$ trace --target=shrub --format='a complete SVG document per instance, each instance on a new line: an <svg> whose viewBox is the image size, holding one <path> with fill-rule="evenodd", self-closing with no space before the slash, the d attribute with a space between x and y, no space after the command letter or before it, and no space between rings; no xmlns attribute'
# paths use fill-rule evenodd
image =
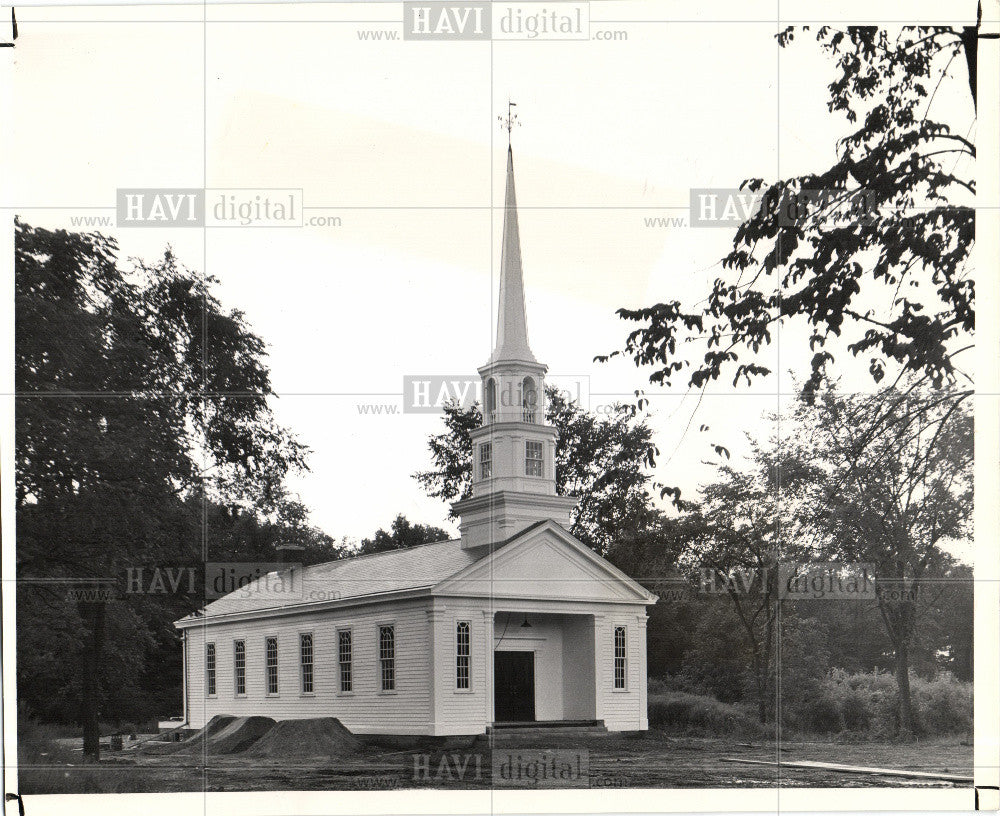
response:
<svg viewBox="0 0 1000 816"><path fill-rule="evenodd" d="M873 739L891 739L898 733L898 688L893 676L884 672L859 673L851 674L841 669L835 669L822 681L822 695L837 705L844 730L862 733Z"/></svg>
<svg viewBox="0 0 1000 816"><path fill-rule="evenodd" d="M648 697L665 693L669 690L667 682L665 680L655 677L649 677L647 680L647 689Z"/></svg>
<svg viewBox="0 0 1000 816"><path fill-rule="evenodd" d="M782 710L782 727L804 734L839 734L842 740L888 740L896 738L899 732L898 689L894 675L881 671L851 673L835 668L822 680L804 679L796 685L795 694L786 695ZM763 737L773 736L773 725L761 725L749 704L722 702L711 694L698 693L697 689L678 687L684 678L652 679L648 682L650 727L684 733L724 736ZM919 733L924 736L967 735L972 733L973 713L973 691L971 683L959 681L951 673L942 673L930 680L910 673L911 698Z"/></svg>
<svg viewBox="0 0 1000 816"><path fill-rule="evenodd" d="M813 732L827 734L840 732L843 728L843 719L842 712L836 701L826 694L822 694L813 701L812 705L804 709L800 722L800 728Z"/></svg>
<svg viewBox="0 0 1000 816"><path fill-rule="evenodd" d="M894 676L884 672L860 673L850 674L837 668L822 683L822 692L817 698L817 705L823 708L825 699L831 701L838 709L845 732L862 733L873 739L891 739L898 735L899 728L898 705L898 688ZM972 733L973 693L971 683L956 680L950 673L943 673L929 680L910 673L911 699L918 728L921 734L928 736Z"/></svg>
<svg viewBox="0 0 1000 816"><path fill-rule="evenodd" d="M843 697L840 704L840 710L845 731L863 732L869 729L871 721L871 715L864 701L859 696L851 694Z"/></svg>
<svg viewBox="0 0 1000 816"><path fill-rule="evenodd" d="M670 691L649 696L648 713L650 726L659 729L691 734L719 736L764 737L773 736L773 727L761 725L747 706L723 703L712 697L677 691Z"/></svg>
<svg viewBox="0 0 1000 816"><path fill-rule="evenodd" d="M923 732L935 735L971 733L973 725L973 693L971 683L959 681L950 673L944 672L930 680L915 676L911 677L911 697L917 721Z"/></svg>

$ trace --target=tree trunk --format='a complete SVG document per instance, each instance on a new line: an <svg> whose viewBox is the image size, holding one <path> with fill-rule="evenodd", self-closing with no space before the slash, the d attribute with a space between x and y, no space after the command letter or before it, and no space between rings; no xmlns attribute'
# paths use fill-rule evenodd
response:
<svg viewBox="0 0 1000 816"><path fill-rule="evenodd" d="M82 685L81 718L83 729L83 755L95 761L100 760L100 733L99 724L101 691L100 684L100 669L103 650L106 609L104 601L80 603L80 609L84 620L88 622L90 629L90 642L84 652L84 659Z"/></svg>
<svg viewBox="0 0 1000 816"><path fill-rule="evenodd" d="M968 69L970 91L975 110L977 107L977 72L978 40L982 17L982 6L980 1L977 5L977 24L973 26L966 26L962 28L961 39Z"/></svg>
<svg viewBox="0 0 1000 816"><path fill-rule="evenodd" d="M968 70L970 92L974 106L977 110L977 62L978 28L974 26L968 26L963 28L961 37Z"/></svg>
<svg viewBox="0 0 1000 816"><path fill-rule="evenodd" d="M774 642L774 630L775 614L770 608L770 601L764 600L768 607L768 617L765 629L764 646L764 652L762 661L763 715L761 721L764 725L772 719L774 719L776 728L780 728L781 712L780 701L773 696L778 694L780 690L777 682L772 682L772 672L777 672L778 666L771 666L775 651ZM772 718L772 707L774 715Z"/></svg>
<svg viewBox="0 0 1000 816"><path fill-rule="evenodd" d="M908 648L906 641L902 639L896 646L896 665L895 665L899 699L900 737L907 740L912 739L915 729L909 681L909 671Z"/></svg>
<svg viewBox="0 0 1000 816"><path fill-rule="evenodd" d="M752 665L758 708L758 717L761 724L766 724L767 720L767 698L766 675L766 667L761 669L761 660L756 642L751 642Z"/></svg>

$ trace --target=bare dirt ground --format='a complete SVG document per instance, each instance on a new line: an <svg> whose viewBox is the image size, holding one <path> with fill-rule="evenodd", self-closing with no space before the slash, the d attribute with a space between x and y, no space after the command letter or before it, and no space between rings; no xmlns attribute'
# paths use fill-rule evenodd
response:
<svg viewBox="0 0 1000 816"><path fill-rule="evenodd" d="M456 741L445 748L428 746L402 749L365 747L346 757L264 759L243 755L226 756L188 755L153 756L134 752L108 753L100 764L20 768L21 791L29 793L111 790L164 791L392 790L411 788L480 789L494 787L536 787L529 779L520 784L493 778L494 764L517 756L521 748L506 746L490 751L488 744ZM786 762L808 760L872 767L972 775L972 749L970 743L957 739L904 744L890 743L845 744L834 742L771 742L746 743L718 738L677 737L651 731L643 736L592 738L578 744L558 746L558 752L585 752L583 778L565 786L614 788L789 787L963 787L966 783L731 763L728 758ZM538 745L523 748L537 753Z"/></svg>

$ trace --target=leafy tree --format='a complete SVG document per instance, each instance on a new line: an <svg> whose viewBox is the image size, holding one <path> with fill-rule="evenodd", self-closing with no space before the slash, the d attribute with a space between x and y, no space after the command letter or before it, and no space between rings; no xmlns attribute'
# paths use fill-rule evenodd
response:
<svg viewBox="0 0 1000 816"><path fill-rule="evenodd" d="M742 472L722 467L719 479L701 489L700 501L680 517L666 520L656 547L648 540L611 555L647 575L665 575L675 567L692 578L696 595L653 608L650 616L669 626L674 618L692 620L679 661L668 665L681 684L729 702L754 700L761 721L770 721L777 696L774 684L780 668L783 723L835 728L835 721L813 722L809 703L825 670L835 666L852 672L893 669L900 689L900 725L904 735L919 727L908 713L910 670L932 676L943 670L967 680L972 674L971 572L944 549L949 540L967 536L971 507L971 420L962 397L951 392L914 388L904 391L889 389L873 395L843 395L823 390L812 399L803 396L795 411L782 417L782 438L772 451L755 450L752 469ZM778 567L809 561L872 564L878 580L875 600L779 600ZM664 599L670 589L650 585ZM811 619L822 603L822 622Z"/></svg>
<svg viewBox="0 0 1000 816"><path fill-rule="evenodd" d="M723 260L724 274L715 280L706 299L689 308L675 299L644 308L618 310L620 317L641 325L628 335L623 351L639 365L653 365L652 383L668 383L683 372L689 386L699 389L726 374L735 384L771 373L755 356L774 339L778 323L798 323L809 330L813 354L807 390L817 389L840 344L856 357L867 358L871 375L877 382L891 369L922 373L938 386L964 376L954 358L969 345L975 322L974 282L967 264L974 238L974 148L963 121L958 127L934 118L934 98L952 73L975 65L976 30L939 27L905 27L894 37L882 29L855 26L844 31L825 26L816 31L816 40L837 64L837 77L829 86L829 110L843 115L853 130L837 143L835 164L815 172L770 183L758 178L746 180L742 189L761 198L759 209L736 230L731 252ZM782 48L795 38L791 27L778 36Z"/></svg>
<svg viewBox="0 0 1000 816"><path fill-rule="evenodd" d="M390 533L380 528L373 537L363 539L356 555L364 555L411 547L434 542L447 540L451 537L445 530L428 525L410 523L403 514L398 514L392 522Z"/></svg>
<svg viewBox="0 0 1000 816"><path fill-rule="evenodd" d="M771 182L758 178L744 180L743 191L759 198L759 208L735 231L732 247L705 299L691 306L674 299L643 308L618 310L620 317L637 325L619 351L640 366L652 366L651 383L670 384L678 377L697 390L725 376L735 385L772 374L758 354L776 339L779 325L797 326L807 333L812 355L803 411L845 352L867 364L871 377L952 390L934 398L842 403L827 419L810 426L817 439L835 431L837 439L825 438L827 465L841 476L823 484L855 492L839 503L846 511L825 520L828 542L844 536L840 555L870 556L885 573L910 581L947 573L938 541L962 533L970 508L964 489L965 445L972 422L958 405L970 395L971 376L960 368L957 357L971 345L975 322L975 290L969 262L975 231L972 122L943 122L934 103L940 90L947 95L957 81L971 91L970 118L975 110L977 27L904 27L898 33L863 26L839 30L825 26L814 31L817 42L836 64L836 76L828 87L830 112L843 117L849 131L836 144L835 162L814 172ZM920 631L912 604L879 604L891 644L900 690L902 731L912 731L907 665ZM803 486L818 473L782 474L783 492L798 481ZM777 44L786 48L795 38L796 28L780 33ZM924 481L936 470L948 474L932 484ZM880 485L882 470L894 475ZM882 534L873 533L882 518Z"/></svg>
<svg viewBox="0 0 1000 816"><path fill-rule="evenodd" d="M86 756L98 757L102 674L116 667L133 677L137 661L108 666L126 655L104 651L110 632L131 627L140 618L126 607L138 601L78 592L68 599L65 588L94 589L94 582L119 578L129 566L199 559L202 536L200 505L211 497L229 504L273 509L287 473L305 467L305 448L276 423L268 402L273 397L262 343L238 312L224 310L212 293L212 282L183 268L169 249L155 265L137 262L128 271L119 266L117 243L106 235L34 228L17 220L15 250L16 495L19 579L23 588L76 619L78 696ZM19 666L31 667L32 618L19 618ZM34 681L22 673L21 687Z"/></svg>
<svg viewBox="0 0 1000 816"><path fill-rule="evenodd" d="M874 565L878 582L878 610L893 650L899 694L900 730L905 737L916 730L909 689L910 653L929 609L954 587L961 589L967 580L943 547L951 540L961 540L971 534L973 437L973 423L965 395L920 387L920 380L906 388L889 388L873 394L842 394L832 389L820 392L815 401L802 399L792 420L795 431L786 443L788 455L813 464L819 476L811 489L812 512L804 524L812 529L811 546L821 558Z"/></svg>
<svg viewBox="0 0 1000 816"><path fill-rule="evenodd" d="M832 655L829 643L829 621L824 613L822 619L809 615L818 611L814 605L828 603L824 601L783 602L781 607L780 630L780 650L776 662L776 669L780 674L779 702L780 706L779 726L799 726L815 732L835 732L841 730L840 716L836 708L824 705L821 683L831 666Z"/></svg>
<svg viewBox="0 0 1000 816"><path fill-rule="evenodd" d="M559 432L556 451L556 494L579 497L580 501L574 515L571 532L599 553L607 553L615 542L644 533L657 523L660 515L652 503L648 489L654 485L649 471L654 465L658 451L653 443L651 430L644 421L637 421L632 407L617 405L607 418L596 417L569 401L554 388L548 388L546 404L546 418ZM450 501L471 496L472 476L472 448L469 432L483 423L478 403L467 409L454 402L445 407L445 432L429 439L434 468L414 475L429 495Z"/></svg>
<svg viewBox="0 0 1000 816"><path fill-rule="evenodd" d="M974 657L974 588L972 568L966 564L952 563L944 572L929 606L925 612L926 618L918 632L917 646L921 649L917 656L936 670L950 672L957 680L969 682L973 681Z"/></svg>
<svg viewBox="0 0 1000 816"><path fill-rule="evenodd" d="M689 539L682 563L697 574L702 592L728 598L736 619L736 628L750 662L749 670L760 723L768 722L773 712L773 705L778 604L778 556L781 533L778 497L774 475L765 465L761 470L739 472L727 466L720 468L720 480L701 488L701 503L688 523Z"/></svg>
<svg viewBox="0 0 1000 816"><path fill-rule="evenodd" d="M417 473L414 477L429 495L449 502L471 496L473 469L473 450L470 432L482 425L483 419L480 405L475 403L466 409L457 401L450 400L443 406L445 432L430 437L428 443L435 469ZM456 516L452 510L450 517Z"/></svg>
<svg viewBox="0 0 1000 816"><path fill-rule="evenodd" d="M732 603L717 596L712 598L703 597L697 618L693 621L690 646L684 653L681 666L676 678L679 685L693 693L709 695L725 703L749 702L756 705L760 716L757 681L752 668L752 655Z"/></svg>
<svg viewBox="0 0 1000 816"><path fill-rule="evenodd" d="M649 677L664 677L676 675L681 669L686 653L695 646L698 638L697 625L704 615L704 599L691 591L692 585L688 578L678 571L678 565L692 534L690 516L670 516L660 513L655 520L640 529L624 530L611 542L604 557L659 598L658 602L647 610L647 664Z"/></svg>
<svg viewBox="0 0 1000 816"><path fill-rule="evenodd" d="M206 528L208 532L207 553L211 561L253 561L272 562L278 560L278 546L291 544L301 548L294 560L306 565L328 562L351 554L349 546L345 540L337 542L330 536L308 523L308 514L305 507L296 500L282 497L274 514L265 516L237 505L209 504L206 515Z"/></svg>

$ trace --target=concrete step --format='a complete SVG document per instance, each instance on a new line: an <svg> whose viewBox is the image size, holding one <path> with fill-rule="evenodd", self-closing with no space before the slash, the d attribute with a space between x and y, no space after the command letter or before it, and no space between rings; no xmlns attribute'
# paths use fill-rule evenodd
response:
<svg viewBox="0 0 1000 816"><path fill-rule="evenodd" d="M522 735L506 735L501 737L481 735L475 739L474 746L479 749L509 750L519 748L572 748L602 740L611 736L606 732L591 734L580 734Z"/></svg>
<svg viewBox="0 0 1000 816"><path fill-rule="evenodd" d="M499 738L510 736L539 735L537 736L556 735L591 734L608 733L606 727L600 727L593 726L589 727L576 727L536 729L528 728L506 729L486 732L490 735Z"/></svg>
<svg viewBox="0 0 1000 816"><path fill-rule="evenodd" d="M545 731L563 729L596 728L606 730L604 720L551 720L544 721L506 722L494 723L487 726L486 733L498 733L528 730L533 731Z"/></svg>
<svg viewBox="0 0 1000 816"><path fill-rule="evenodd" d="M609 734L603 721L592 720L588 721L565 721L530 723L509 723L495 724L487 728L487 733L477 738L476 744L500 746L527 745L535 746L548 744L569 745L575 740L598 738Z"/></svg>

